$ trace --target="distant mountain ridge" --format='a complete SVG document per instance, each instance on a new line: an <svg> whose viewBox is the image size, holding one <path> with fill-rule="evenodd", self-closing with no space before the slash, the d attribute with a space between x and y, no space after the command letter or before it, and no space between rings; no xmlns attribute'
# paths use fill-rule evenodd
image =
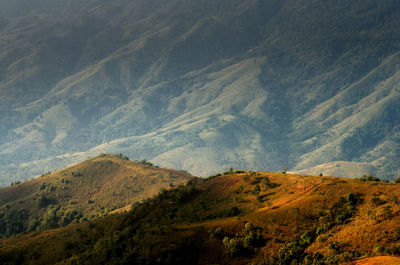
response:
<svg viewBox="0 0 400 265"><path fill-rule="evenodd" d="M46 1L0 0L0 173L2 185L57 169L103 152L122 153L137 159L147 158L161 166L183 169L202 177L231 167L276 171L285 168L296 171L331 163L351 163L353 169L340 171L341 176L360 177L354 168L389 179L400 175L399 154L400 118L399 64L400 56L400 3L390 0L344 1L301 0L190 1L129 0L109 1L91 0ZM324 175L333 170L318 166Z"/></svg>

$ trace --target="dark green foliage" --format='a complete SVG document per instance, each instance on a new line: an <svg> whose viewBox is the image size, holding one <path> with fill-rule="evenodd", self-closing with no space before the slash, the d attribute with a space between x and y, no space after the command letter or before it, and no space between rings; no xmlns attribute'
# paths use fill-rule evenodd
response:
<svg viewBox="0 0 400 265"><path fill-rule="evenodd" d="M280 184L271 182L269 178L267 177L266 177L262 179L262 183L264 184L266 188L275 188L279 186L280 186Z"/></svg>
<svg viewBox="0 0 400 265"><path fill-rule="evenodd" d="M149 161L145 159L144 159L140 161L135 160L134 162L147 166L154 166L154 164Z"/></svg>
<svg viewBox="0 0 400 265"><path fill-rule="evenodd" d="M306 231L300 238L299 243L301 246L305 246L305 247L309 245L313 242L315 234L308 231Z"/></svg>
<svg viewBox="0 0 400 265"><path fill-rule="evenodd" d="M279 255L277 259L277 264L291 264L294 262L300 262L304 259L305 255L305 249L314 241L315 237L315 233L309 231L305 231L307 232L303 233L298 241L294 241L289 243L282 247L279 251Z"/></svg>
<svg viewBox="0 0 400 265"><path fill-rule="evenodd" d="M303 258L305 254L304 253L305 248L304 247L300 245L298 241L294 241L287 244L280 249L278 253L278 259L276 263L276 264L283 265L287 265L292 264L294 260L295 261L300 262Z"/></svg>
<svg viewBox="0 0 400 265"><path fill-rule="evenodd" d="M25 232L27 229L25 222L28 218L27 212L23 210L19 209L12 209L6 212L0 211L0 238L8 237L14 234Z"/></svg>
<svg viewBox="0 0 400 265"><path fill-rule="evenodd" d="M360 178L359 179L360 181L367 182L378 182L381 180L378 178L374 177L371 175L364 175Z"/></svg>
<svg viewBox="0 0 400 265"><path fill-rule="evenodd" d="M210 180L214 178L222 176L223 175L219 173L214 175L209 176L206 178L204 179L206 180Z"/></svg>
<svg viewBox="0 0 400 265"><path fill-rule="evenodd" d="M71 172L71 175L74 177L81 177L84 175L80 172Z"/></svg>
<svg viewBox="0 0 400 265"><path fill-rule="evenodd" d="M371 202L374 206L378 206L386 204L386 201L381 200L379 197L375 196L371 198Z"/></svg>
<svg viewBox="0 0 400 265"><path fill-rule="evenodd" d="M37 207L42 208L47 207L51 202L51 200L46 197L46 196L42 194L36 201L36 203Z"/></svg>
<svg viewBox="0 0 400 265"><path fill-rule="evenodd" d="M228 211L226 216L229 217L231 217L236 216L240 214L240 209L239 211L238 207L234 206L233 207L228 210L230 211Z"/></svg>
<svg viewBox="0 0 400 265"><path fill-rule="evenodd" d="M226 252L228 256L233 257L241 255L243 251L243 247L239 239L226 237L223 240L223 242Z"/></svg>
<svg viewBox="0 0 400 265"><path fill-rule="evenodd" d="M204 219L205 220L220 218L228 217L232 217L237 216L240 214L240 210L238 207L234 206L230 208L217 213L207 215Z"/></svg>
<svg viewBox="0 0 400 265"><path fill-rule="evenodd" d="M382 212L379 217L384 220L386 220L390 218L391 216L392 218L392 210L391 206L387 206L383 207L383 208Z"/></svg>
<svg viewBox="0 0 400 265"><path fill-rule="evenodd" d="M227 171L223 172L223 175L226 175L233 174L233 168L231 168Z"/></svg>
<svg viewBox="0 0 400 265"><path fill-rule="evenodd" d="M260 185L257 184L257 186L256 184L253 190L253 194L257 196L258 196L261 190Z"/></svg>
<svg viewBox="0 0 400 265"><path fill-rule="evenodd" d="M127 156L122 154L123 153L120 153L115 155L120 158L125 160L129 160L129 156L128 158Z"/></svg>
<svg viewBox="0 0 400 265"><path fill-rule="evenodd" d="M356 196L352 193L349 193L346 198L347 202L351 205L355 205L357 202Z"/></svg>
<svg viewBox="0 0 400 265"><path fill-rule="evenodd" d="M351 193L349 194L348 194L346 199L343 197L340 198L338 202L334 204L334 205L330 210L330 221L331 225L343 224L348 221L348 219L352 217L354 214L356 210L356 205L361 203L362 201L363 200L359 197L362 195L358 194L355 195Z"/></svg>
<svg viewBox="0 0 400 265"><path fill-rule="evenodd" d="M226 252L227 256L233 257L245 255L250 255L254 252L255 248L261 246L265 243L262 234L262 229L258 227L254 227L251 223L246 223L242 233L237 235L233 238L227 237L229 236L224 237L223 242Z"/></svg>
<svg viewBox="0 0 400 265"><path fill-rule="evenodd" d="M357 205L362 203L361 194L357 194L349 193L346 198L342 197L333 205L328 214L322 212L318 215L325 221L314 231L307 231L300 236L299 240L288 243L279 250L279 255L276 260L276 264L286 265L293 264L337 264L344 261L353 260L357 253L347 254L340 253L334 256L324 257L318 253L314 255L307 255L304 250L312 243L313 243L317 235L321 235L336 225L344 224L346 222L355 214ZM330 245L330 249L340 252L340 250L337 243ZM351 259L347 256L354 257Z"/></svg>
<svg viewBox="0 0 400 265"><path fill-rule="evenodd" d="M214 230L211 230L208 232L210 236L210 238L217 238L222 239L224 234L224 230L222 228L218 227Z"/></svg>
<svg viewBox="0 0 400 265"><path fill-rule="evenodd" d="M400 176L399 178L395 178L394 181L394 183L400 183Z"/></svg>
<svg viewBox="0 0 400 265"><path fill-rule="evenodd" d="M189 183L185 186L182 186L175 190L174 194L173 192L172 200L175 202L183 203L184 202L191 199L197 191L194 184L193 183Z"/></svg>

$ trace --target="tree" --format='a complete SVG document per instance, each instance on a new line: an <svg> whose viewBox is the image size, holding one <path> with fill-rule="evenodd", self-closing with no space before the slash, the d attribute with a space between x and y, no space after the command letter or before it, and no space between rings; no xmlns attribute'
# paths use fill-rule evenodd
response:
<svg viewBox="0 0 400 265"><path fill-rule="evenodd" d="M49 205L50 204L50 200L44 195L43 194L37 199L36 204L39 208L43 208Z"/></svg>

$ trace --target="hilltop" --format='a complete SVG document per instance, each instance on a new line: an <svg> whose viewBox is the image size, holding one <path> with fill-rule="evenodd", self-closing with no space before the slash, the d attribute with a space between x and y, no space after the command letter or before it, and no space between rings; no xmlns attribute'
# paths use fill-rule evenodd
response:
<svg viewBox="0 0 400 265"><path fill-rule="evenodd" d="M199 176L207 176L231 167L257 170L280 171L285 168L313 174L332 174L353 177L370 174L390 179L400 176L399 156L400 144L400 67L400 2L392 0L367 0L359 1L337 0L171 0L167 1L153 0L66 0L62 1L40 0L0 0L0 185L5 185L77 162L102 152L111 153L122 152L130 157L145 157L164 167L182 169Z"/></svg>
<svg viewBox="0 0 400 265"><path fill-rule="evenodd" d="M0 243L0 261L12 264L48 264L58 262L64 264L266 264L338 264L358 260L356 264L364 264L369 261L398 262L400 253L400 184L380 182L373 178L353 179L261 172L230 171L202 180L197 180L175 189L162 191L156 196L136 206L129 212L43 232L12 237Z"/></svg>
<svg viewBox="0 0 400 265"><path fill-rule="evenodd" d="M149 161L134 162L129 160L126 156L120 155L103 154L56 172L45 174L37 178L0 189L0 238L23 232L29 232L63 226L73 223L83 222L107 215L113 212L129 210L132 205L152 197L162 189L169 189L184 184L194 177L185 172L155 167Z"/></svg>

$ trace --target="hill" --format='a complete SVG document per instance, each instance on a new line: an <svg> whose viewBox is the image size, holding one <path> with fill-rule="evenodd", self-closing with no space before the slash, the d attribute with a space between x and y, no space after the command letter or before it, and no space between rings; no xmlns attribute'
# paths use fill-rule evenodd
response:
<svg viewBox="0 0 400 265"><path fill-rule="evenodd" d="M359 260L354 262L346 263L346 265L396 265L400 264L400 258L396 257L384 256L377 256L379 257L368 258Z"/></svg>
<svg viewBox="0 0 400 265"><path fill-rule="evenodd" d="M46 174L32 180L6 187L0 189L0 237L5 237L22 232L39 230L63 226L73 223L85 222L106 215L115 211L128 209L134 204L152 197L162 189L167 189L184 184L193 177L189 174L179 171L159 168L146 161L138 162L129 161L126 156L108 155L104 154L59 171Z"/></svg>
<svg viewBox="0 0 400 265"><path fill-rule="evenodd" d="M381 255L400 256L400 205L398 197L400 185L376 181L372 178L352 179L260 172L229 171L205 180L196 180L176 189L161 192L156 196L136 206L129 212L43 232L16 236L1 241L0 260L5 264L102 264L302 264L340 264L355 260L366 261L365 258L378 257L369 260L378 260ZM399 259L394 257L380 257L385 261Z"/></svg>
<svg viewBox="0 0 400 265"><path fill-rule="evenodd" d="M0 0L0 184L5 185L65 166L102 152L123 152L130 157L147 158L164 167L184 169L198 176L205 176L231 167L258 170L280 171L284 168L298 171L328 164L355 163L349 168L344 164L342 171L327 167L318 167L324 175L334 172L343 176L359 177L365 172L389 179L400 176L399 153L399 112L400 7L398 1L382 0L347 1L343 0L244 0L240 1L184 0L120 0L116 1L82 0L53 1L47 0ZM353 168L361 168L362 174Z"/></svg>

